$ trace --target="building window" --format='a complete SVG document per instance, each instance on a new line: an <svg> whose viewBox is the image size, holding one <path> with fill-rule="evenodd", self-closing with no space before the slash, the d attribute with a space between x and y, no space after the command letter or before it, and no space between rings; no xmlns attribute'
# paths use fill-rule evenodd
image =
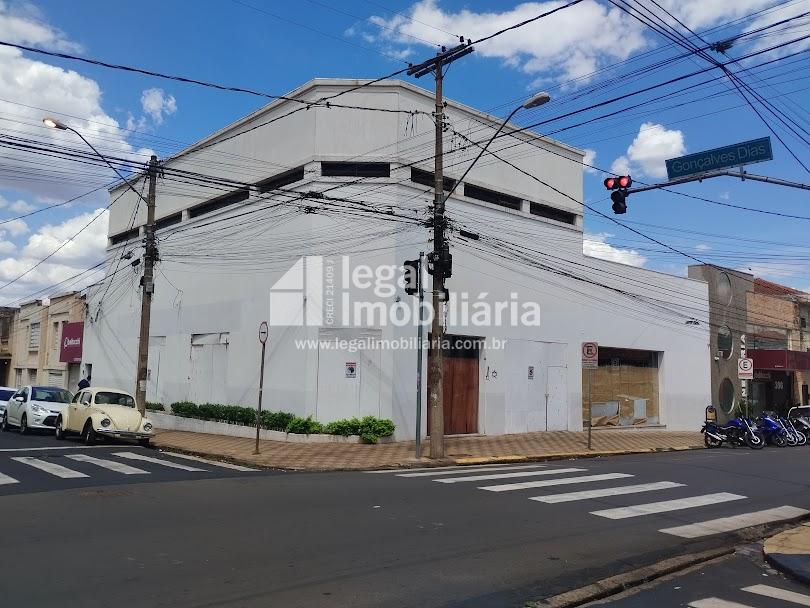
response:
<svg viewBox="0 0 810 608"><path fill-rule="evenodd" d="M593 381L590 389L592 408L592 425L597 426L650 426L659 424L659 352L652 351L606 347L600 346L598 368L591 371L582 369L583 421L587 427L589 381Z"/></svg>
<svg viewBox="0 0 810 608"><path fill-rule="evenodd" d="M155 222L155 230L160 230L167 227L178 224L182 221L182 213L175 213L177 214L170 215L160 219Z"/></svg>
<svg viewBox="0 0 810 608"><path fill-rule="evenodd" d="M125 242L129 241L139 236L139 228L134 228L112 236L111 235L110 240L112 245L116 245Z"/></svg>
<svg viewBox="0 0 810 608"><path fill-rule="evenodd" d="M224 208L244 201L249 198L249 189L242 189L210 200L190 208L189 211L189 218L193 218L220 210Z"/></svg>
<svg viewBox="0 0 810 608"><path fill-rule="evenodd" d="M728 274L722 271L718 276L716 290L717 288L717 299L718 303L724 306L727 306L731 304L733 297L733 293L731 280Z"/></svg>
<svg viewBox="0 0 810 608"><path fill-rule="evenodd" d="M487 202L504 207L516 210L521 210L522 199L495 191L465 183L464 186L464 195L470 198Z"/></svg>
<svg viewBox="0 0 810 608"><path fill-rule="evenodd" d="M58 350L59 346L60 338L60 322L53 322L52 327L51 350Z"/></svg>
<svg viewBox="0 0 810 608"><path fill-rule="evenodd" d="M730 379L724 378L719 387L719 404L723 411L728 414L731 414L735 405L735 391L734 386Z"/></svg>
<svg viewBox="0 0 810 608"><path fill-rule="evenodd" d="M728 359L731 357L733 344L732 335L730 328L724 325L719 328L717 332L717 341L718 355L724 359Z"/></svg>
<svg viewBox="0 0 810 608"><path fill-rule="evenodd" d="M573 213L535 202L530 202L530 213L542 217L569 224L575 224L576 219L576 215Z"/></svg>
<svg viewBox="0 0 810 608"><path fill-rule="evenodd" d="M29 329L29 350L34 351L39 349L40 343L40 323L31 323Z"/></svg>
<svg viewBox="0 0 810 608"><path fill-rule="evenodd" d="M804 329L805 328L807 327L807 322L806 317L800 317L800 327Z"/></svg>
<svg viewBox="0 0 810 608"><path fill-rule="evenodd" d="M263 193L275 190L302 180L304 179L304 166L294 168L261 181L255 184L261 194Z"/></svg>
<svg viewBox="0 0 810 608"><path fill-rule="evenodd" d="M378 162L327 162L325 161L321 163L322 176L347 177L390 177L390 164Z"/></svg>
<svg viewBox="0 0 810 608"><path fill-rule="evenodd" d="M19 389L22 385L22 376L23 370L20 368L16 368L15 371L15 387Z"/></svg>
<svg viewBox="0 0 810 608"><path fill-rule="evenodd" d="M411 170L411 181L422 185L431 187L431 188L435 187L435 173L412 167ZM449 192L455 187L457 180L447 177L443 177L443 190Z"/></svg>

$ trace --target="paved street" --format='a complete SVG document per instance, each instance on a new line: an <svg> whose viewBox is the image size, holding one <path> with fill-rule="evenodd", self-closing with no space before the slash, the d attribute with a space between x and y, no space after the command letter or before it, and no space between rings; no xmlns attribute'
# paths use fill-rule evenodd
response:
<svg viewBox="0 0 810 608"><path fill-rule="evenodd" d="M624 594L589 604L588 607L605 606L612 608L646 608L653 606L700 608L788 608L792 606L810 606L810 588L789 579L767 565L763 560L761 543L739 547L735 555L726 557L689 569L688 573L668 577L645 586L634 589Z"/></svg>
<svg viewBox="0 0 810 608"><path fill-rule="evenodd" d="M791 449L694 451L540 463L404 471L311 473L238 470L123 444L86 449L76 442L58 443L46 436L23 437L9 432L0 437L0 473L13 480L0 486L0 520L11 559L3 563L4 597L10 605L106 607L113 600L98 589L109 589L119 606L517 606L672 556L731 543L731 534L759 523L784 521L810 511L806 461L809 450Z"/></svg>

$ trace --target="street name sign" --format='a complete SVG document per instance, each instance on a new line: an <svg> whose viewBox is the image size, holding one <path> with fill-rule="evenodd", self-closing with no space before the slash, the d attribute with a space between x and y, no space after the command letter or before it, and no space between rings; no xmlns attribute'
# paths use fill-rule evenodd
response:
<svg viewBox="0 0 810 608"><path fill-rule="evenodd" d="M753 380L754 374L754 363L752 358L738 358L738 378L741 380Z"/></svg>
<svg viewBox="0 0 810 608"><path fill-rule="evenodd" d="M595 342L582 342L582 369L594 369L598 368L598 344Z"/></svg>
<svg viewBox="0 0 810 608"><path fill-rule="evenodd" d="M666 160L666 166L668 178L670 180L731 167L735 167L769 160L773 159L770 137L766 137L700 152L672 159Z"/></svg>

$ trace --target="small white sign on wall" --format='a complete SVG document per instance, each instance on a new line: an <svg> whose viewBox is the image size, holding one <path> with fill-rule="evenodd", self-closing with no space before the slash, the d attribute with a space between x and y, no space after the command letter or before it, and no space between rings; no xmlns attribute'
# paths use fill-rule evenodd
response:
<svg viewBox="0 0 810 608"><path fill-rule="evenodd" d="M345 378L356 378L357 370L357 362L345 362Z"/></svg>
<svg viewBox="0 0 810 608"><path fill-rule="evenodd" d="M533 366L528 366L528 380L534 380L535 374L535 367Z"/></svg>

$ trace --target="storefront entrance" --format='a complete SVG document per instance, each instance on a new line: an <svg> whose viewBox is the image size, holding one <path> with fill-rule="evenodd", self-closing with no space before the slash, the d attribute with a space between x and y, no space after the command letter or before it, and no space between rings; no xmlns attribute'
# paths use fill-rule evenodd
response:
<svg viewBox="0 0 810 608"><path fill-rule="evenodd" d="M479 338L466 336L446 335L447 347L443 352L443 390L444 412L444 434L449 435L478 433L479 375L479 358L483 340ZM428 414L428 435L430 432L430 418ZM428 367L428 383L430 383L430 367Z"/></svg>

